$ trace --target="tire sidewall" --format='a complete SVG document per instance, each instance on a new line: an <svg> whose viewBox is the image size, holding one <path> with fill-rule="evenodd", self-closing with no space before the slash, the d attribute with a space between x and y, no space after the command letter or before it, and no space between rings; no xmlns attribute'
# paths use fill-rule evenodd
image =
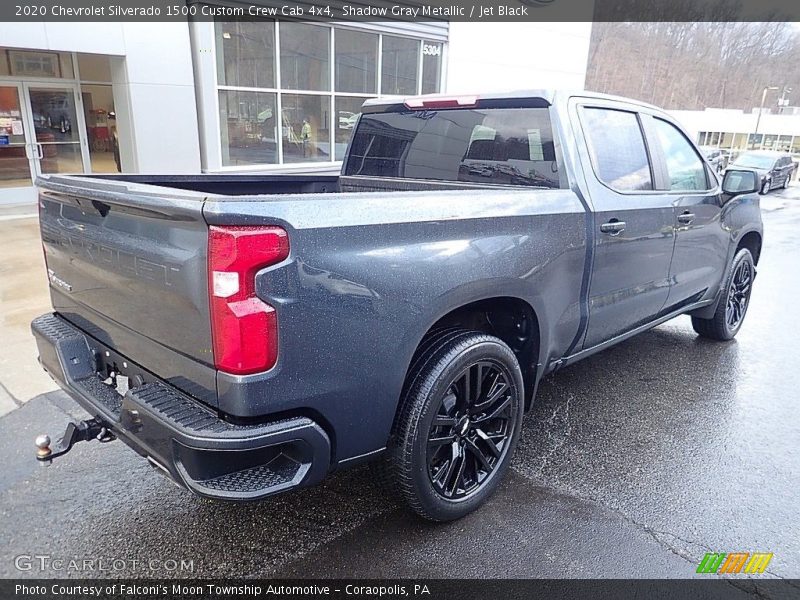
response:
<svg viewBox="0 0 800 600"><path fill-rule="evenodd" d="M760 191L761 195L765 195L769 193L770 190L771 192L771 182L768 178L762 185L762 186Z"/></svg>
<svg viewBox="0 0 800 600"><path fill-rule="evenodd" d="M426 513L434 519L443 521L456 519L476 509L495 491L507 470L520 434L524 406L522 375L514 354L506 345L499 341L486 340L469 347L451 359L435 378L433 385L426 389L419 389L418 393L425 395L424 405L416 420L411 453L412 481L416 496ZM517 413L510 439L498 464L479 490L462 500L447 500L436 491L429 477L427 459L427 443L432 421L438 410L440 400L451 384L469 365L480 361L493 362L505 372L513 389L514 404L512 408Z"/></svg>

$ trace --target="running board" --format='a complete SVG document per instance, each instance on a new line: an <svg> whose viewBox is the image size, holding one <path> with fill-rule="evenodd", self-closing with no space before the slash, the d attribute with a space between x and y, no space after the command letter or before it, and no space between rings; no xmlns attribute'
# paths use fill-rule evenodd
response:
<svg viewBox="0 0 800 600"><path fill-rule="evenodd" d="M706 300L682 307L655 320L596 345L569 356L553 361L549 364L549 371L552 372L572 364L619 343L666 322L676 317L707 306L714 304L717 298L712 298Z"/></svg>

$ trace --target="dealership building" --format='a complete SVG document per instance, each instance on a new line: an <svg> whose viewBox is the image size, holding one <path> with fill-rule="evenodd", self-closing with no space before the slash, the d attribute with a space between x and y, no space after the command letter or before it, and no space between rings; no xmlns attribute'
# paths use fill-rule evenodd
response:
<svg viewBox="0 0 800 600"><path fill-rule="evenodd" d="M583 88L591 30L591 23L503 23L391 22L317 24L267 20L255 22L129 23L0 23L0 204L34 202L33 181L37 175L56 173L153 173L337 171L359 108L366 98L388 94L411 95L436 92L458 93L545 87Z"/></svg>
<svg viewBox="0 0 800 600"><path fill-rule="evenodd" d="M785 107L780 114L756 108L748 112L730 109L708 108L702 111L671 111L672 115L678 120L699 145L722 148L736 154L748 149L785 151L800 156L800 107Z"/></svg>

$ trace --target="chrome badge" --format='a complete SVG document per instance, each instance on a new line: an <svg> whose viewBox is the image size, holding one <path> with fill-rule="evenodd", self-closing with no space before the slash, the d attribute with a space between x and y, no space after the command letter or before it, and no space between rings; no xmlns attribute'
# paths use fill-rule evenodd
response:
<svg viewBox="0 0 800 600"><path fill-rule="evenodd" d="M64 289L68 292L72 292L72 286L68 283L62 279L57 276L52 269L48 269L48 278L52 284Z"/></svg>

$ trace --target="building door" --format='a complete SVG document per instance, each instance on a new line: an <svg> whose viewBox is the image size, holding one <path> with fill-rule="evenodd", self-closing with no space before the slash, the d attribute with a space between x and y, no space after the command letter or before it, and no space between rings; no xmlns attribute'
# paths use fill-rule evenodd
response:
<svg viewBox="0 0 800 600"><path fill-rule="evenodd" d="M26 110L27 106L23 99L23 87L21 83L1 83L0 88L0 204L32 202L35 197L32 186L36 150L33 140L32 128Z"/></svg>
<svg viewBox="0 0 800 600"><path fill-rule="evenodd" d="M25 82L23 86L32 138L34 175L81 173L89 171L89 160L83 111L79 109L80 99L77 84L56 82L43 84Z"/></svg>

